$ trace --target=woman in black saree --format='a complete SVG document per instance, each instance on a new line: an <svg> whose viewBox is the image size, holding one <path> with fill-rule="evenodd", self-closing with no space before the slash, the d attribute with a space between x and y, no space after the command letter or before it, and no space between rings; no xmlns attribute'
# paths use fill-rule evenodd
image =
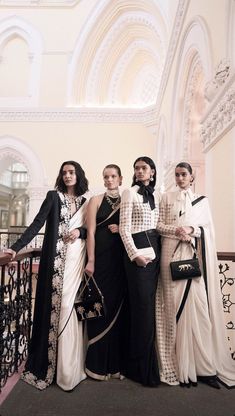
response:
<svg viewBox="0 0 235 416"><path fill-rule="evenodd" d="M125 281L123 261L124 248L119 233L119 214L120 198L118 186L121 185L122 178L120 169L117 165L111 164L105 167L103 171L104 186L108 189L105 193L92 197L89 202L87 214L87 249L88 259L85 272L89 276L93 275L100 289L104 296L106 308L105 318L95 320L87 321L88 346L86 360L86 374L92 378L99 380L106 380L111 377L116 378L121 378L122 370L123 330L123 306L125 291Z"/></svg>

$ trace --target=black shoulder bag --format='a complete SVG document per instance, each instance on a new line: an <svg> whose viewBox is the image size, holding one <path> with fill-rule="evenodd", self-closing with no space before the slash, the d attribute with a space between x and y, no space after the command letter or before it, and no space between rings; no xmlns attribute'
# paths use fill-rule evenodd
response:
<svg viewBox="0 0 235 416"><path fill-rule="evenodd" d="M81 321L97 319L104 318L105 314L105 310L104 297L95 280L93 276L87 276L85 273L81 284L76 297L74 305L76 312L78 320Z"/></svg>
<svg viewBox="0 0 235 416"><path fill-rule="evenodd" d="M172 279L173 281L177 280L188 279L196 278L201 276L201 272L199 262L197 255L197 252L195 246L194 246L191 242L186 244L190 244L193 250L193 257L189 259L180 260L178 261L174 261L170 262L170 266ZM178 246L183 242L179 241L173 253L172 258L173 258L178 247Z"/></svg>

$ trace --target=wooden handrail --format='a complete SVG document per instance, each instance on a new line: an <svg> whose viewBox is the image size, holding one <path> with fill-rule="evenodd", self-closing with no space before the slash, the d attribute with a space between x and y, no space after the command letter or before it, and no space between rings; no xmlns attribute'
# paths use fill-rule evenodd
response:
<svg viewBox="0 0 235 416"><path fill-rule="evenodd" d="M27 257L29 258L36 257L40 257L41 253L41 248L32 248L28 249L24 249L20 250L12 261L16 261L21 260ZM5 253L2 250L0 253L0 266L5 265L11 262L10 257L10 255Z"/></svg>
<svg viewBox="0 0 235 416"><path fill-rule="evenodd" d="M29 249L23 249L19 251L14 259L14 261L22 260L23 258L28 257L40 257L41 252L41 248L31 248ZM218 260L225 261L230 261L235 262L235 252L217 252L217 256ZM2 251L0 251L0 266L5 265L11 261L9 258L10 256L6 254Z"/></svg>
<svg viewBox="0 0 235 416"><path fill-rule="evenodd" d="M235 262L235 252L217 252L217 256L218 260L225 261L230 261Z"/></svg>

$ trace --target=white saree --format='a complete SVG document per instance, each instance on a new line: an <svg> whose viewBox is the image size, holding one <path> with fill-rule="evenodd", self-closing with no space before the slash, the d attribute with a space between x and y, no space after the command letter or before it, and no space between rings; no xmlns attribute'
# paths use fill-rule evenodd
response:
<svg viewBox="0 0 235 416"><path fill-rule="evenodd" d="M76 239L74 243L67 245L65 265L63 281L63 285L59 326L58 344L57 367L56 382L63 390L71 390L80 382L86 378L84 367L85 355L84 347L82 322L77 321L76 313L73 307L76 294L82 278L84 268L86 251L85 240L80 239ZM73 216L70 220L69 227L69 231L82 226L84 223L84 216L87 203L85 203Z"/></svg>
<svg viewBox="0 0 235 416"><path fill-rule="evenodd" d="M228 386L235 386L235 363L232 359L226 337L225 324L223 314L222 295L221 295L213 225L207 198L203 199L192 207L191 202L199 197L188 190L186 195L179 191L164 194L161 202L159 223L157 228L162 236L161 270L156 299L157 347L159 355L159 360L161 381L172 385L180 383L197 382L197 376L209 376L217 374L220 380ZM199 226L203 226L205 237L206 265L208 292L208 299L203 276L193 279L191 285L187 299L178 323L176 323L176 315L179 309L186 286L186 281L172 281L169 264L178 241L175 235L175 228L186 225L194 228L193 237L200 237L201 233ZM192 248L186 243L182 243L177 250L174 259L178 260L192 257Z"/></svg>

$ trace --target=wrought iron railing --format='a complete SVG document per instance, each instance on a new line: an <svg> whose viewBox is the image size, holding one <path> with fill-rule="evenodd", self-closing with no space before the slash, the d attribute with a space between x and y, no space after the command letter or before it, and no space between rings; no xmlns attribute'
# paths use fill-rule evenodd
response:
<svg viewBox="0 0 235 416"><path fill-rule="evenodd" d="M40 257L41 249L29 249L23 251L17 255L13 262L8 263L10 257L0 252L0 276L1 280L0 291L0 391L6 383L8 378L16 372L18 372L19 367L26 357L28 350L28 344L31 335L32 317L32 301L34 297L33 274L37 272L37 262L36 265L36 270L34 261Z"/></svg>
<svg viewBox="0 0 235 416"><path fill-rule="evenodd" d="M23 233L18 231L16 232L12 231L8 232L0 231L0 250L2 250L10 247L22 234ZM44 233L38 233L34 238L26 247L27 248L41 248L43 243Z"/></svg>
<svg viewBox="0 0 235 416"><path fill-rule="evenodd" d="M33 277L37 275L37 269L38 263L41 253L41 248L36 249L28 249L23 251L17 255L13 262L8 263L9 257L0 252L0 277L1 281L0 290L0 393L7 380L13 373L18 372L19 367L26 357L28 352L28 345L31 334L34 295L36 286L36 282ZM228 331L228 339L230 343L231 356L235 359L235 276L229 274L235 272L235 253L218 253L220 281L225 317L225 324Z"/></svg>
<svg viewBox="0 0 235 416"><path fill-rule="evenodd" d="M227 331L229 344L232 357L235 361L235 252L218 252L217 254L219 262L219 267L220 285L222 294L225 323Z"/></svg>

